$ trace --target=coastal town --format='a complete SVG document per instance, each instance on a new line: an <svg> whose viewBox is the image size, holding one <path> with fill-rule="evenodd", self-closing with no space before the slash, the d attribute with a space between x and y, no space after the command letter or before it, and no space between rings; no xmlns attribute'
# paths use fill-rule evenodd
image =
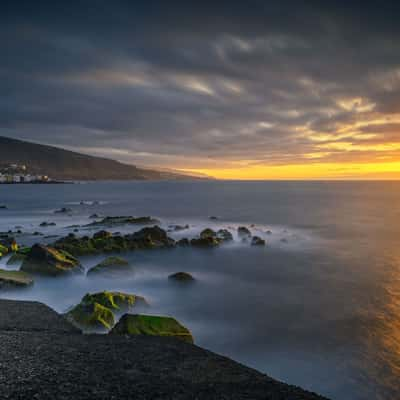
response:
<svg viewBox="0 0 400 400"><path fill-rule="evenodd" d="M7 164L1 165L0 163L0 184L12 184L35 183L47 183L54 182L46 175L35 175L30 173L26 165L14 164Z"/></svg>

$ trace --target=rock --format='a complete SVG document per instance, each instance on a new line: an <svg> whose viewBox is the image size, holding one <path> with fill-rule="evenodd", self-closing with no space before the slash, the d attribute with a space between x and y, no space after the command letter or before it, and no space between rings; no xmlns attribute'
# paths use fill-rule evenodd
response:
<svg viewBox="0 0 400 400"><path fill-rule="evenodd" d="M184 238L180 239L177 243L179 247L180 246L185 247L190 245L190 242L188 238Z"/></svg>
<svg viewBox="0 0 400 400"><path fill-rule="evenodd" d="M63 207L62 208L54 211L54 213L69 213L73 211L69 208Z"/></svg>
<svg viewBox="0 0 400 400"><path fill-rule="evenodd" d="M65 251L55 249L51 247L38 244L35 244L27 254L25 260L24 260L20 270L26 272L35 273L54 276L68 272L81 270L81 266L78 260Z"/></svg>
<svg viewBox="0 0 400 400"><path fill-rule="evenodd" d="M111 226L129 224L141 224L143 225L160 223L158 220L149 216L138 217L128 216L118 216L112 217L108 216L99 221L95 221L87 225L88 226L102 225L107 226Z"/></svg>
<svg viewBox="0 0 400 400"><path fill-rule="evenodd" d="M175 243L175 241L167 236L167 232L158 226L152 227L146 227L135 233L130 235L130 239L135 242L140 246L145 248L148 247L158 247L173 246Z"/></svg>
<svg viewBox="0 0 400 400"><path fill-rule="evenodd" d="M0 205L0 209L7 209L9 208L5 205Z"/></svg>
<svg viewBox="0 0 400 400"><path fill-rule="evenodd" d="M19 263L25 260L27 256L31 249L30 247L26 247L18 250L18 251L11 255L7 262L7 265L14 265Z"/></svg>
<svg viewBox="0 0 400 400"><path fill-rule="evenodd" d="M99 218L99 215L95 213L89 216L90 219L95 219Z"/></svg>
<svg viewBox="0 0 400 400"><path fill-rule="evenodd" d="M265 240L257 236L253 236L252 238L251 245L254 246L265 246L266 243Z"/></svg>
<svg viewBox="0 0 400 400"><path fill-rule="evenodd" d="M29 286L33 284L33 280L31 276L28 274L24 272L20 271L9 271L1 269L0 270L0 288L5 287L3 286L20 287L24 287Z"/></svg>
<svg viewBox="0 0 400 400"><path fill-rule="evenodd" d="M114 315L112 311L109 308L105 307L98 303L80 303L65 315L67 320L75 326L81 329L85 332L96 331L101 331L105 332L111 329L115 322Z"/></svg>
<svg viewBox="0 0 400 400"><path fill-rule="evenodd" d="M186 272L178 272L168 276L168 279L181 282L188 282L193 281L195 280L192 275Z"/></svg>
<svg viewBox="0 0 400 400"><path fill-rule="evenodd" d="M109 257L104 260L92 268L88 271L88 274L101 272L105 270L107 270L111 268L113 270L116 268L121 267L125 267L129 265L128 261L120 257Z"/></svg>
<svg viewBox="0 0 400 400"><path fill-rule="evenodd" d="M189 229L189 225L187 224L185 225L171 225L168 227L172 230L170 231L180 231L184 230Z"/></svg>
<svg viewBox="0 0 400 400"><path fill-rule="evenodd" d="M217 238L221 240L222 241L231 241L233 240L233 236L231 232L229 230L225 229L221 229L217 231Z"/></svg>
<svg viewBox="0 0 400 400"><path fill-rule="evenodd" d="M2 244L0 244L0 258L8 253L9 250L8 247L7 247Z"/></svg>
<svg viewBox="0 0 400 400"><path fill-rule="evenodd" d="M106 239L111 237L112 235L112 233L104 230L102 230L97 232L93 235L93 239Z"/></svg>
<svg viewBox="0 0 400 400"><path fill-rule="evenodd" d="M76 326L86 331L95 330L108 330L114 325L115 317L114 313L119 314L131 310L136 304L147 305L146 301L143 297L119 292L112 292L105 291L92 294L87 294L82 298L81 302L66 314L67 319Z"/></svg>
<svg viewBox="0 0 400 400"><path fill-rule="evenodd" d="M271 230L267 230L266 233L267 235L271 235L272 233L272 231Z"/></svg>
<svg viewBox="0 0 400 400"><path fill-rule="evenodd" d="M56 226L56 223L54 222L43 222L38 226L42 227L55 226Z"/></svg>
<svg viewBox="0 0 400 400"><path fill-rule="evenodd" d="M218 217L216 216L210 216L209 219L212 220L218 220Z"/></svg>
<svg viewBox="0 0 400 400"><path fill-rule="evenodd" d="M204 239L211 238L215 238L217 237L217 233L211 229L209 228L205 228L200 234L200 238Z"/></svg>
<svg viewBox="0 0 400 400"><path fill-rule="evenodd" d="M219 242L217 238L213 237L209 237L205 238L193 238L190 242L192 246L199 247L215 247L219 245Z"/></svg>
<svg viewBox="0 0 400 400"><path fill-rule="evenodd" d="M135 314L125 314L113 328L110 333L113 334L136 335L165 336L170 337L174 337L189 343L193 343L193 337L190 331L176 320L174 318L170 317L147 315Z"/></svg>
<svg viewBox="0 0 400 400"><path fill-rule="evenodd" d="M279 240L283 243L288 243L288 240L285 238L283 238Z"/></svg>
<svg viewBox="0 0 400 400"><path fill-rule="evenodd" d="M250 237L251 236L251 232L250 231L247 227L243 226L239 226L241 227L238 227L238 235L241 236L246 236Z"/></svg>
<svg viewBox="0 0 400 400"><path fill-rule="evenodd" d="M64 250L75 256L84 255L95 254L107 252L119 252L140 249L171 247L175 245L175 241L167 236L166 231L157 226L152 227L146 227L135 233L122 236L120 235L114 235L106 231L100 231L94 234L92 238L86 236L78 238L72 233L56 241L53 245L56 249Z"/></svg>

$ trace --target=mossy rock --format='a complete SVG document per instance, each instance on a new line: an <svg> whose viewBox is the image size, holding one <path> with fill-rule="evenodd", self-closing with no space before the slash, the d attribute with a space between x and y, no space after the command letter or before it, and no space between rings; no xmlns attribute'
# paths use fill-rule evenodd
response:
<svg viewBox="0 0 400 400"><path fill-rule="evenodd" d="M132 294L129 294L121 292L114 292L105 291L92 294L87 294L83 297L82 302L85 303L92 303L96 302L112 310L117 311L124 311L128 310L137 304L146 305L147 303L143 297Z"/></svg>
<svg viewBox="0 0 400 400"><path fill-rule="evenodd" d="M135 314L125 314L109 333L114 334L139 335L159 336L168 337L173 337L190 343L194 342L192 334L187 328L171 317L147 315Z"/></svg>
<svg viewBox="0 0 400 400"><path fill-rule="evenodd" d="M186 272L178 272L168 276L168 279L179 282L192 282L195 280L193 276L190 274Z"/></svg>
<svg viewBox="0 0 400 400"><path fill-rule="evenodd" d="M88 274L97 273L103 272L109 270L114 270L117 268L126 267L129 265L128 261L120 257L112 256L114 257L109 257L104 260L92 268L88 271Z"/></svg>
<svg viewBox="0 0 400 400"><path fill-rule="evenodd" d="M4 246L5 245L0 244L0 258L8 253L8 247Z"/></svg>
<svg viewBox="0 0 400 400"><path fill-rule="evenodd" d="M115 322L113 311L108 308L96 302L92 303L86 303L82 302L69 311L66 315L67 320L71 322L74 325L86 332L93 331L107 331L112 328Z"/></svg>
<svg viewBox="0 0 400 400"><path fill-rule="evenodd" d="M200 234L200 238L205 239L212 237L210 238L215 238L217 237L217 233L213 230L209 228L205 228Z"/></svg>
<svg viewBox="0 0 400 400"><path fill-rule="evenodd" d="M100 225L107 226L124 225L129 224L135 224L142 225L158 223L158 220L149 216L138 217L128 216L116 216L112 217L108 216L99 221L92 222L87 226L96 226Z"/></svg>
<svg viewBox="0 0 400 400"><path fill-rule="evenodd" d="M20 270L26 272L54 276L69 272L81 270L81 266L78 260L67 252L63 250L58 250L51 247L38 244L35 244L27 254L25 259L23 262Z"/></svg>
<svg viewBox="0 0 400 400"><path fill-rule="evenodd" d="M81 302L66 314L66 318L76 326L85 331L98 330L109 330L114 325L115 319L115 314L121 315L121 313L131 310L131 308L138 304L148 305L146 301L143 297L119 292L112 292L104 291L92 294L87 294L82 298Z"/></svg>
<svg viewBox="0 0 400 400"><path fill-rule="evenodd" d="M28 274L24 272L20 271L9 271L1 269L0 270L0 287L8 286L13 287L26 287L32 285L34 281L32 277Z"/></svg>

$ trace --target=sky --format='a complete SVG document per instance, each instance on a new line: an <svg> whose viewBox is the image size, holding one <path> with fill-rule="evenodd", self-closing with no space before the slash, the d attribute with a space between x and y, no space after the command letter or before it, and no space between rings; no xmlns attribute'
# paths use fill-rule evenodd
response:
<svg viewBox="0 0 400 400"><path fill-rule="evenodd" d="M285 1L144 1L14 1L0 3L0 135L54 145L89 154L107 157L142 166L193 171L227 179L400 179L400 1Z"/></svg>

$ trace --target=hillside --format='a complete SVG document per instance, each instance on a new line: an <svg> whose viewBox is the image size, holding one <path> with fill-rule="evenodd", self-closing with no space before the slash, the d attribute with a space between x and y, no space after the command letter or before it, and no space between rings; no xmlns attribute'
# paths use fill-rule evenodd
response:
<svg viewBox="0 0 400 400"><path fill-rule="evenodd" d="M176 173L139 168L135 166L121 163L114 160L86 155L51 146L43 145L9 138L0 136L0 156L1 164L22 164L26 165L30 173L36 175L49 175L52 179L65 180L147 180L172 179L179 179L198 178Z"/></svg>

